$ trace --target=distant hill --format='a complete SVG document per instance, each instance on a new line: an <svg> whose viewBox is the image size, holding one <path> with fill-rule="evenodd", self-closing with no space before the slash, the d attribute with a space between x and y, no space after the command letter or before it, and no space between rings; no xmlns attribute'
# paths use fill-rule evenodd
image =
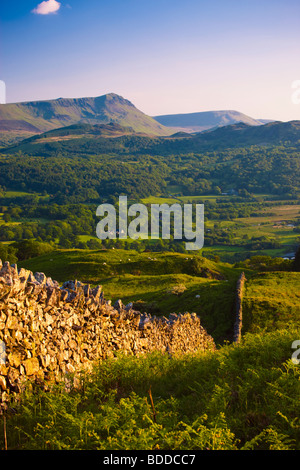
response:
<svg viewBox="0 0 300 470"><path fill-rule="evenodd" d="M216 128L193 134L180 132L167 136L150 136L143 133L137 133L130 127L125 127L118 124L77 124L53 130L29 138L4 149L8 153L14 153L21 151L29 155L42 155L61 150L70 154L90 153L90 154L111 152L122 153L150 153L158 155L178 154L185 154L191 152L200 152L257 146L274 146L283 144L290 146L300 146L300 121L292 121L288 122L271 122L267 124L254 126L241 123Z"/></svg>
<svg viewBox="0 0 300 470"><path fill-rule="evenodd" d="M170 127L179 131L192 132L200 132L205 130L223 126L227 126L233 124L241 122L248 125L255 126L259 126L270 121L264 120L257 120L237 111L231 110L221 110L219 111L212 111L181 114L176 114L156 116L154 118L157 122L165 126Z"/></svg>
<svg viewBox="0 0 300 470"><path fill-rule="evenodd" d="M70 139L82 137L116 137L126 135L140 135L144 136L148 134L140 132L135 132L132 127L127 127L111 122L107 124L95 124L97 125L82 123L74 124L70 126L63 127L46 132L30 138L25 141L32 142L42 141L44 143L48 141L58 141L66 139Z"/></svg>
<svg viewBox="0 0 300 470"><path fill-rule="evenodd" d="M9 191L22 191L41 194L45 191L53 202L63 204L87 202L95 203L100 199L107 201L125 194L132 200L139 200L160 195L175 201L177 196L193 196L218 195L223 192L247 197L251 194L267 194L297 200L300 189L299 153L300 149L300 120L286 123L276 122L258 126L251 126L241 123L195 134L174 134L170 136L154 137L133 133L128 129L115 124L103 125L78 124L38 135L5 149L0 160L0 186ZM248 216L256 216L256 208L253 213L249 206ZM39 217L47 216L48 211L39 213ZM238 217L239 209L229 216ZM273 249L277 245L267 245L267 249ZM8 198L4 205L8 205L12 202ZM295 249L284 248L284 253ZM10 232L4 240L10 241ZM1 224L1 232L7 224ZM226 230L221 237L226 239Z"/></svg>
<svg viewBox="0 0 300 470"><path fill-rule="evenodd" d="M111 93L95 98L86 98L70 99L60 98L55 100L26 102L7 104L0 104L0 141L9 143L14 141L55 129L79 123L98 124L104 124L113 123L132 128L136 132L140 132L150 135L156 135L158 136L169 135L173 132L139 110L129 101L118 95Z"/></svg>
<svg viewBox="0 0 300 470"><path fill-rule="evenodd" d="M196 113L167 115L151 117L139 110L128 100L114 93L110 93L99 97L78 98L74 99L68 98L59 98L55 100L37 101L4 104L0 104L0 146L6 146L15 144L23 140L52 130L79 124L102 125L115 124L127 129L125 133L128 134L129 128L135 133L158 137L174 135L183 138L185 134L196 133L240 123L250 126L261 126L272 121L261 119L254 119L242 113L233 110L200 112ZM121 134L115 129L105 133L102 128L102 135Z"/></svg>
<svg viewBox="0 0 300 470"><path fill-rule="evenodd" d="M300 144L300 121L293 121L285 122L276 121L258 126L253 126L243 123L239 123L228 126L221 127L213 130L209 130L196 134L194 139L204 145L210 142L213 147L231 147L255 145L277 145L281 143L296 144Z"/></svg>

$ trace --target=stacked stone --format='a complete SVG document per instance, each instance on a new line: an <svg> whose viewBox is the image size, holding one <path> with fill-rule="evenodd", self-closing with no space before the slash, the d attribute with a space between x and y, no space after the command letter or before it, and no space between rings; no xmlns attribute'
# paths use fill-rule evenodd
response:
<svg viewBox="0 0 300 470"><path fill-rule="evenodd" d="M172 355L215 349L214 341L201 326L199 317L195 314L171 314L169 318L153 316L134 311L131 304L124 306L120 299L113 307L110 301L105 301L101 286L93 287L82 284L78 281L67 281L61 286L43 273L35 273L5 262L0 262L0 345L3 349L0 358L0 395L2 408L12 394L20 394L29 378L44 386L51 381L57 381L80 370L90 368L95 361L115 357L118 351L127 354L139 355L154 351L167 352Z"/></svg>

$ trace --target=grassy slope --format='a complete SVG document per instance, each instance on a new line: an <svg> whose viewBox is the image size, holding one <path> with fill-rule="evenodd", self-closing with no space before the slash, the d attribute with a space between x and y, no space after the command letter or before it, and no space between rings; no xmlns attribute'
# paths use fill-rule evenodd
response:
<svg viewBox="0 0 300 470"><path fill-rule="evenodd" d="M82 377L84 388L66 393L64 383L51 393L28 389L21 402L7 420L8 448L13 449L114 449L215 450L300 450L299 365L292 363L292 343L300 337L299 322L299 297L300 273L285 272L255 273L248 272L243 307L246 332L240 344L223 345L214 353L187 355L170 359L165 355L153 354L142 357L122 357L96 365L93 373ZM150 294L162 305L189 310L195 300L195 293L201 292L201 316L220 337L231 322L235 283L239 271L225 264L217 264L202 258L202 266L227 279L220 280L205 278L185 273L192 256L169 253L140 253L118 250L87 252L79 250L64 250L19 263L34 271L41 270L61 281L76 277L82 281L103 284L105 292L135 294L137 298ZM185 282L188 290L180 297L166 295L166 289L178 281ZM151 388L156 416L154 420L149 392ZM3 442L3 425L0 429L0 442Z"/></svg>
<svg viewBox="0 0 300 470"><path fill-rule="evenodd" d="M300 317L300 295L299 291L300 285L300 273L296 272L272 272L257 274L249 278L246 284L245 295L243 301L243 331L255 332L262 331L269 331L287 327L290 324L299 323Z"/></svg>
<svg viewBox="0 0 300 470"><path fill-rule="evenodd" d="M185 450L299 450L300 436L299 416L300 368L291 361L291 343L299 337L300 329L281 330L264 335L247 335L239 346L233 345L225 346L214 353L200 354L170 359L166 355L154 354L142 357L127 357L98 364L94 372L83 379L84 387L67 393L64 384L50 392L27 391L21 402L7 418L6 429L9 449L25 449L48 450L58 449L81 450ZM151 387L155 412L154 416L149 393ZM2 424L0 430L0 443L4 442Z"/></svg>
<svg viewBox="0 0 300 470"><path fill-rule="evenodd" d="M213 111L193 113L179 114L163 115L154 117L157 121L166 126L170 126L184 130L188 132L193 131L199 132L211 128L228 125L240 122L250 125L260 125L259 121L237 111L225 110L226 111Z"/></svg>
<svg viewBox="0 0 300 470"><path fill-rule="evenodd" d="M215 263L202 257L176 253L140 253L124 250L91 251L81 250L60 250L49 254L18 263L34 272L41 271L61 283L70 279L76 279L92 285L102 285L106 299L110 299L113 303L120 298L126 304L132 301L136 302L136 308L156 315L167 315L172 312L183 313L187 311L197 313L201 318L202 323L218 344L226 340L232 341L232 328L234 320L236 283L241 270L224 263ZM243 333L247 332L268 331L284 327L290 322L300 320L300 273L284 272L255 273L246 272L247 279L243 304ZM184 286L185 290L179 295L169 292L178 286ZM199 265L194 265L195 259L199 260Z"/></svg>
<svg viewBox="0 0 300 470"><path fill-rule="evenodd" d="M143 301L138 303L138 308L153 314L166 315L173 312L182 313L187 311L199 314L203 325L214 337L217 342L226 339L231 339L232 324L234 317L235 284L241 269L235 269L225 264L217 264L204 258L199 257L199 265L196 269L192 261L197 257L193 255L174 253L138 253L134 251L120 250L98 251L72 250L61 250L22 262L18 264L34 272L41 271L61 283L70 279L76 279L92 285L102 285L106 299L116 300L121 298L124 304L132 301ZM184 285L186 289L181 296L173 294L169 291L179 285Z"/></svg>
<svg viewBox="0 0 300 470"><path fill-rule="evenodd" d="M43 132L81 122L100 123L108 123L112 121L121 125L132 127L137 132L144 132L148 134L159 135L168 135L173 132L166 128L150 117L141 112L131 103L118 95L112 94L108 94L103 96L95 98L69 99L61 99L37 102L17 103L0 105L0 130L1 128L1 121L4 120L7 126L10 121L12 131L21 122L27 123L37 128L37 131Z"/></svg>

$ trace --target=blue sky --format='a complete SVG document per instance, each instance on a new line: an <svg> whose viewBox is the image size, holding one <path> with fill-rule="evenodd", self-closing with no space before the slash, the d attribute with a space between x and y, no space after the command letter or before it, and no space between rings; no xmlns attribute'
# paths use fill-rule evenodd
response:
<svg viewBox="0 0 300 470"><path fill-rule="evenodd" d="M51 1L39 7L40 1L1 0L0 13L0 79L6 82L7 102L26 101L69 97L97 96L111 92L118 93L131 101L144 112L151 115L193 112L223 109L235 109L256 118L271 118L285 121L300 118L300 105L292 104L292 82L300 79L300 0L150 0L71 0ZM50 5L58 7L56 13L38 14L37 8L46 10Z"/></svg>

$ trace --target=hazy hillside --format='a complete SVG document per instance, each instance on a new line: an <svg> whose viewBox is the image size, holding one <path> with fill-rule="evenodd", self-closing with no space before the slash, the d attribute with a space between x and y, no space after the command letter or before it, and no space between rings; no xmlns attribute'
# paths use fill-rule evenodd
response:
<svg viewBox="0 0 300 470"><path fill-rule="evenodd" d="M58 128L78 123L105 124L112 122L124 126L130 127L137 132L142 132L151 135L169 135L171 131L140 111L129 101L115 94L113 93L94 98L88 98L70 99L60 98L55 100L27 102L0 105L0 140L4 141L21 136L25 137Z"/></svg>
<svg viewBox="0 0 300 470"><path fill-rule="evenodd" d="M221 110L219 111L213 111L179 114L175 114L155 116L154 119L162 125L174 128L179 131L182 130L188 132L199 132L216 127L225 126L240 122L253 126L263 125L261 120L254 119L240 112L232 110Z"/></svg>
<svg viewBox="0 0 300 470"><path fill-rule="evenodd" d="M90 124L82 123L74 124L70 126L62 127L34 136L24 140L27 142L44 142L42 143L76 139L81 138L114 137L118 137L126 135L134 135L147 136L147 134L140 132L135 132L132 127L124 126L111 122L107 124Z"/></svg>
<svg viewBox="0 0 300 470"><path fill-rule="evenodd" d="M210 142L214 145L214 143L230 147L254 145L275 145L280 143L295 144L299 144L300 138L300 121L283 122L275 121L259 126L250 126L243 123L239 123L224 127L221 127L215 130L209 130L198 134L194 139L204 144Z"/></svg>
<svg viewBox="0 0 300 470"><path fill-rule="evenodd" d="M26 139L6 149L6 153L14 153L20 151L25 152L29 155L40 155L59 150L71 153L104 153L108 152L127 153L149 153L159 155L178 154L185 154L191 152L202 152L221 149L246 148L253 145L257 146L292 145L300 145L300 121L292 121L290 122L273 122L258 126L254 126L243 123L238 123L209 130L193 135L181 132L166 136L151 136L143 132L136 132L133 128L111 123L98 125L84 124L78 124L49 131Z"/></svg>
<svg viewBox="0 0 300 470"><path fill-rule="evenodd" d="M112 93L103 96L73 99L61 98L53 100L25 102L6 104L0 104L0 145L4 146L13 144L29 137L53 130L78 124L105 125L112 123L131 129L131 131L152 136L167 136L182 131L190 133L199 132L239 123L243 123L249 126L261 126L268 121L255 119L237 111L213 111L185 114L179 114L151 117L136 108L131 102L116 94Z"/></svg>

